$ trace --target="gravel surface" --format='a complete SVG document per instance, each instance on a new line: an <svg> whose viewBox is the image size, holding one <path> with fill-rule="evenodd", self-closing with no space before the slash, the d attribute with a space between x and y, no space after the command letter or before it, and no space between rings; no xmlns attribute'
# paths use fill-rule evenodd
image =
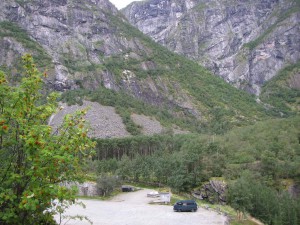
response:
<svg viewBox="0 0 300 225"><path fill-rule="evenodd" d="M122 121L122 118L116 113L114 108L109 106L103 106L98 103L94 102L84 101L82 106L76 105L68 106L65 104L62 105L63 109L56 114L52 116L49 122L50 126L56 127L62 123L63 119L66 114L72 114L79 110L89 108L86 115L86 120L90 123L91 127L89 134L89 136L96 138L107 138L126 137L131 135L126 131L125 126Z"/></svg>
<svg viewBox="0 0 300 225"><path fill-rule="evenodd" d="M65 215L86 215L91 221L92 219L94 225L221 225L226 224L227 218L216 213L205 209L199 208L197 212L173 212L172 206L156 205L147 204L153 199L145 197L150 192L153 190L140 190L140 191L129 193L124 193L109 201L89 200L81 200L86 206L85 210L81 207L75 206L71 207L66 213ZM69 225L82 225L89 224L88 222L80 221L73 221L66 222ZM65 224L66 220L61 223Z"/></svg>

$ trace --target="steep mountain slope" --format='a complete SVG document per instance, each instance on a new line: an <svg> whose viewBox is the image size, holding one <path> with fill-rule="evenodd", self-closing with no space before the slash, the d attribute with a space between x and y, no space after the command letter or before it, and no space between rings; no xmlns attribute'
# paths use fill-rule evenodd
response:
<svg viewBox="0 0 300 225"><path fill-rule="evenodd" d="M291 65L285 68L279 72L278 76L274 77L263 86L260 98L262 101L267 103L272 106L277 108L281 112L283 112L287 114L293 112L300 112L300 63L296 63L298 64Z"/></svg>
<svg viewBox="0 0 300 225"><path fill-rule="evenodd" d="M149 0L141 2L135 2L126 7L123 12L130 22L137 27L144 33L150 36L156 41L164 45L170 50L184 55L196 61L205 66L228 82L251 93L259 95L262 85L273 77L287 65L297 63L300 58L300 2L296 0L256 0L252 1L238 0L190 0L186 1L170 0Z"/></svg>
<svg viewBox="0 0 300 225"><path fill-rule="evenodd" d="M154 42L139 31L131 26L127 21L108 0L50 0L19 0L13 1L5 0L0 2L0 45L4 47L5 51L1 51L0 60L2 69L14 73L14 69L22 53L29 51L34 55L39 66L48 70L49 77L47 79L48 87L58 90L86 89L82 91L77 90L66 93L65 97L74 102L79 98L88 99L116 107L118 112L129 125L135 129L130 116L133 112L155 117L169 126L173 124L195 131L204 129L205 125L213 132L221 132L235 125L247 124L265 117L265 113L263 107L256 103L254 97L236 89L210 73L198 64L172 53Z"/></svg>

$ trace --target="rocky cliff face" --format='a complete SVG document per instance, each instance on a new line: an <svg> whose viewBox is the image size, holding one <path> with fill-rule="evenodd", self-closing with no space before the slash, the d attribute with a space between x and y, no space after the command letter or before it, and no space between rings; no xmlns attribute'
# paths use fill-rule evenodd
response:
<svg viewBox="0 0 300 225"><path fill-rule="evenodd" d="M150 0L141 2L134 2L122 11L130 22L146 34L151 36L154 40L164 45L170 50L184 55L202 64L231 84L252 93L259 94L262 85L276 75L278 71L287 65L296 63L300 58L300 5L298 0L256 0L252 1L242 0L211 0L207 1L199 0L178 1L174 0Z"/></svg>
<svg viewBox="0 0 300 225"><path fill-rule="evenodd" d="M24 29L31 39L41 45L50 57L54 66L54 72L55 78L53 82L54 88L58 90L73 88L76 81L88 76L96 76L95 71L91 72L87 68L91 67L95 64L100 64L101 60L100 55L109 55L119 51L124 48L117 39L108 27L108 17L103 10L115 14L119 13L109 1L103 0L92 0L84 1L76 0L72 1L62 0L40 0L28 1L26 0L12 1L3 0L0 4L0 20L12 22ZM16 39L13 35L10 39L9 48L18 53L22 53L27 49L22 42L16 47ZM19 54L11 54L16 56Z"/></svg>
<svg viewBox="0 0 300 225"><path fill-rule="evenodd" d="M189 0L185 1L179 0L169 0L165 1L157 0L152 1L134 2L127 7L122 11L132 24L138 28L144 33L152 37L156 41L162 44L167 44L166 38L173 28L178 25L178 23L181 17L186 14L200 2L199 0Z"/></svg>

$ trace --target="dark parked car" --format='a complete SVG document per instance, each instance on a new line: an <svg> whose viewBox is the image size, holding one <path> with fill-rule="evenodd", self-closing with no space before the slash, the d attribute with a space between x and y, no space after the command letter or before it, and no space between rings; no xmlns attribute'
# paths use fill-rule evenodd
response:
<svg viewBox="0 0 300 225"><path fill-rule="evenodd" d="M177 212L180 211L178 212L185 211L190 211L194 212L197 211L198 207L196 202L193 200L183 200L176 202L177 203L173 206L173 210Z"/></svg>

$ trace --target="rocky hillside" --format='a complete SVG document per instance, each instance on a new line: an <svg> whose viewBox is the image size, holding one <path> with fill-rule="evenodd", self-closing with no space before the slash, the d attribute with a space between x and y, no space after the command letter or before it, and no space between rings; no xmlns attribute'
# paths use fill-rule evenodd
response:
<svg viewBox="0 0 300 225"><path fill-rule="evenodd" d="M61 90L75 88L77 81L88 77L92 79L91 83L95 83L97 79L101 78L101 70L98 71L98 65L103 63L102 56L106 56L121 52L125 49L122 38L115 36L109 23L110 16L119 14L117 10L108 0L90 0L86 1L76 0L29 0L17 0L15 1L5 0L0 2L0 17L2 38L0 44L6 51L1 52L1 62L6 58L5 64L9 66L13 64L18 58L20 54L28 51L33 53L36 59L40 59L40 54L36 54L35 48L40 47L49 60L43 63L51 67L52 80L48 82L57 90Z"/></svg>
<svg viewBox="0 0 300 225"><path fill-rule="evenodd" d="M169 51L156 43L129 24L125 17L107 0L1 0L0 5L0 47L4 50L0 52L0 65L1 69L13 75L10 79L18 81L19 77L16 69L20 68L19 63L21 54L28 52L32 53L39 67L46 70L49 76L46 81L48 88L60 91L69 92L68 101L74 103L79 96L106 105L116 107L118 112L131 130L138 131L138 125L134 123L131 117L132 113L154 117L164 124L173 128L180 127L184 130L196 131L209 129L213 132L218 132L265 118L265 109L251 96L241 91L237 90L196 63ZM181 7L187 10L194 10L193 3Z"/></svg>
<svg viewBox="0 0 300 225"><path fill-rule="evenodd" d="M273 77L282 69L288 65L297 63L300 59L300 0L256 0L252 1L238 0L188 0L184 1L174 0L148 0L141 2L135 2L126 7L123 12L130 22L146 34L150 36L157 42L162 44L172 51L182 54L200 63L233 85L256 95L260 94L262 85Z"/></svg>

